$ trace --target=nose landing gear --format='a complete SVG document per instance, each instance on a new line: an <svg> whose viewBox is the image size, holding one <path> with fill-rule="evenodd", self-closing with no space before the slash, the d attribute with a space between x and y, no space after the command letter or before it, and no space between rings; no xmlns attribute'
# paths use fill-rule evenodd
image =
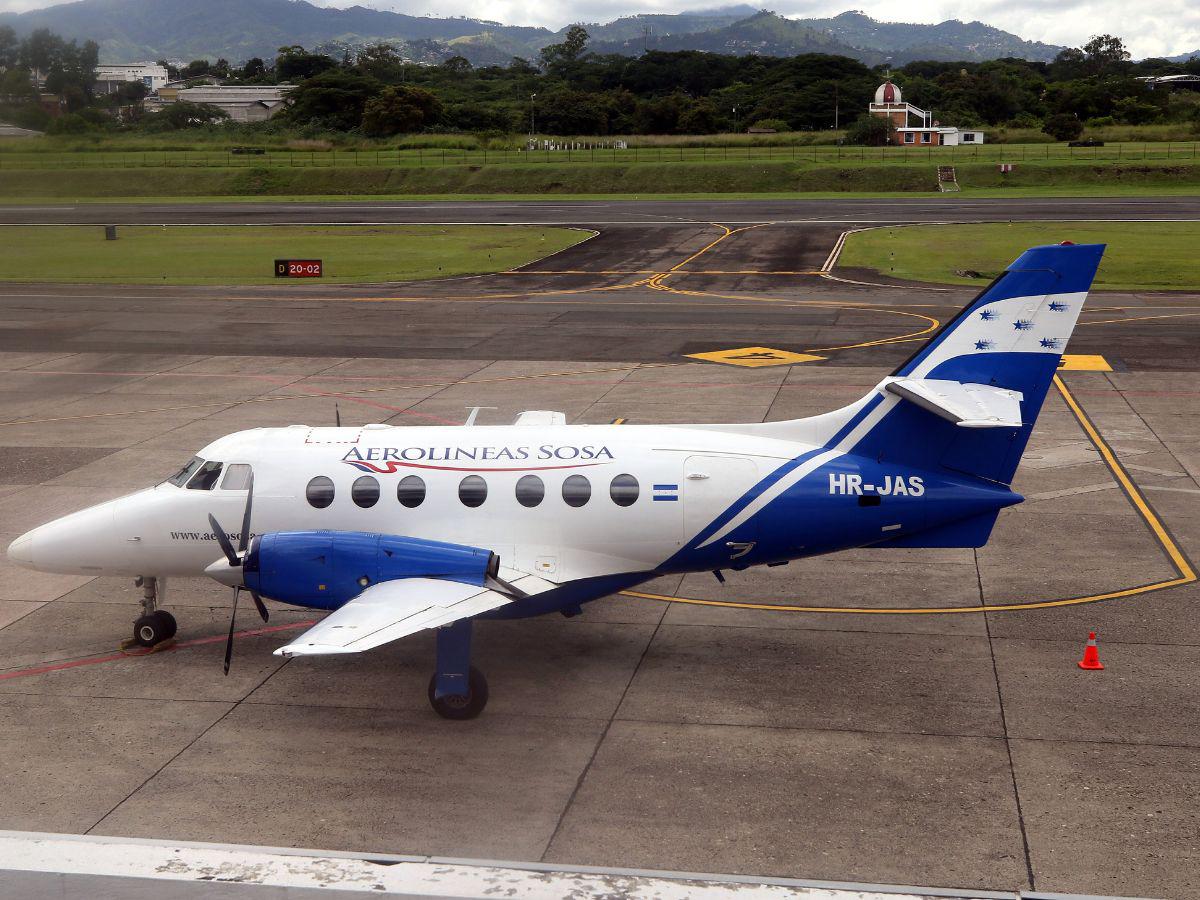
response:
<svg viewBox="0 0 1200 900"><path fill-rule="evenodd" d="M151 576L143 576L135 580L135 585L142 587L143 591L142 605L143 614L135 620L133 632L133 644L145 647L152 647L172 638L177 633L177 622L172 614L164 610L157 609L157 605L165 589L165 581Z"/></svg>

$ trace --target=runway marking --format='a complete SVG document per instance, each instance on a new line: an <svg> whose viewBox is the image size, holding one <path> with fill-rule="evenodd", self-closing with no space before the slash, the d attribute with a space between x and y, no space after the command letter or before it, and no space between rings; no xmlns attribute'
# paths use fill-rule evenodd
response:
<svg viewBox="0 0 1200 900"><path fill-rule="evenodd" d="M1180 317L1193 317L1200 316L1200 312L1186 312L1182 313L1151 315L1120 318L1104 320L1096 320L1078 323L1082 325L1123 324L1129 322ZM1153 308L1155 307L1111 307L1114 309L1128 309Z"/></svg>
<svg viewBox="0 0 1200 900"><path fill-rule="evenodd" d="M167 646L123 650L104 655L91 656L55 663L43 664L0 672L0 680L7 680L44 674L117 661L196 647L226 641L229 637L223 630L220 634L174 642ZM236 632L234 636L241 638L259 636L311 627L320 620L308 620L301 622L257 628Z"/></svg>
<svg viewBox="0 0 1200 900"><path fill-rule="evenodd" d="M642 369L676 367L682 363L640 363L636 364L573 372L533 373L484 379L467 379L452 381L394 385L385 387L356 389L327 395L355 401L356 395L426 388L434 388L496 383L547 378L581 376ZM249 398L235 401L225 400L166 407L32 419L22 419L0 422L0 427L50 423L54 422L113 417L219 406L233 407L250 403L264 403L303 399L314 399L319 393L291 394ZM64 374L98 376L139 374L149 377L157 375L171 375L177 377L227 377L268 378L273 376L255 375L214 375L207 373L122 373L100 372L56 372L37 370L7 370L1 374L19 373L40 374ZM338 378L335 374L326 377ZM457 421L449 423L459 425Z"/></svg>
<svg viewBox="0 0 1200 900"><path fill-rule="evenodd" d="M723 270L681 269L672 271L675 275L753 275L776 276L817 276L821 274L820 270ZM536 270L516 269L495 273L502 275L649 275L661 274L660 270Z"/></svg>
<svg viewBox="0 0 1200 900"><path fill-rule="evenodd" d="M826 359L820 356L762 347L743 347L724 350L689 354L685 354L686 357L729 365L748 367L758 367L784 365L791 365L799 363Z"/></svg>
<svg viewBox="0 0 1200 900"><path fill-rule="evenodd" d="M1080 371L1109 372L1113 371L1112 367L1102 355L1063 354L1057 367L1061 371Z"/></svg>
<svg viewBox="0 0 1200 900"><path fill-rule="evenodd" d="M670 603L768 611L843 614L882 615L927 615L1026 611L1087 604L1136 596L1196 582L1198 578L1195 568L1129 475L1120 461L1061 378L1056 375L1053 383L1069 409L1101 456L1113 477L1156 540L1159 546L1176 571L1175 577L1137 586L1083 596L1033 602L921 608L885 607L881 608L813 606L685 598L632 590L620 592L624 596Z"/></svg>

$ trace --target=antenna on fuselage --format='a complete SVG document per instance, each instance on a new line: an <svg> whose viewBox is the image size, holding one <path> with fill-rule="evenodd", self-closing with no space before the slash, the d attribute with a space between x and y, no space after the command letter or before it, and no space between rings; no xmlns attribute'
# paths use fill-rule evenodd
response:
<svg viewBox="0 0 1200 900"><path fill-rule="evenodd" d="M335 400L335 423L336 427L341 427L340 410L337 402Z"/></svg>

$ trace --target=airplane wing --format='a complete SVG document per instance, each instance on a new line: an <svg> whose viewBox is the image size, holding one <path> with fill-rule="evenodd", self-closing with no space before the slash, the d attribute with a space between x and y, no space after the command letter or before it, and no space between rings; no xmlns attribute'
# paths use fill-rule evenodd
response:
<svg viewBox="0 0 1200 900"><path fill-rule="evenodd" d="M513 601L511 596L489 588L438 579L420 577L391 580L373 585L329 615L289 644L274 651L275 655L286 656L341 654L361 652L426 629L436 628L498 608ZM526 595L550 588L551 584L531 575L520 575L507 584Z"/></svg>

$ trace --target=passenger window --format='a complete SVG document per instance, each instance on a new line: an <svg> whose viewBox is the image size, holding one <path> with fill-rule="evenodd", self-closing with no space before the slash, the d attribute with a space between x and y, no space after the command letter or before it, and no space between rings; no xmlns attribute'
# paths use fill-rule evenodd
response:
<svg viewBox="0 0 1200 900"><path fill-rule="evenodd" d="M423 479L418 476L410 475L401 479L397 486L397 499L405 508L415 508L421 505L426 495L426 487Z"/></svg>
<svg viewBox="0 0 1200 900"><path fill-rule="evenodd" d="M464 478L460 483L458 492L460 500L465 506L473 508L481 506L486 499L488 490L487 485L482 477L475 475L471 475Z"/></svg>
<svg viewBox="0 0 1200 900"><path fill-rule="evenodd" d="M591 492L591 486L589 480L582 475L577 474L567 477L564 481L562 487L562 496L567 505L576 508L584 506L590 498Z"/></svg>
<svg viewBox="0 0 1200 900"><path fill-rule="evenodd" d="M620 474L613 478L610 487L610 495L613 502L619 506L626 507L631 506L639 497L639 484L636 478L630 474Z"/></svg>
<svg viewBox="0 0 1200 900"><path fill-rule="evenodd" d="M308 484L306 490L306 496L310 505L319 509L328 507L333 501L335 494L334 484L331 479L325 476L315 476Z"/></svg>
<svg viewBox="0 0 1200 900"><path fill-rule="evenodd" d="M351 494L353 502L361 508L371 508L378 502L380 495L380 489L378 481L373 476L361 476L352 483Z"/></svg>
<svg viewBox="0 0 1200 900"><path fill-rule="evenodd" d="M194 457L175 474L166 480L167 482L178 487L184 487L195 472L203 465L204 461L198 457Z"/></svg>
<svg viewBox="0 0 1200 900"><path fill-rule="evenodd" d="M234 490L241 491L248 490L250 482L251 468L248 464L231 464L226 469L225 475L220 486L222 490Z"/></svg>
<svg viewBox="0 0 1200 900"><path fill-rule="evenodd" d="M545 488L542 479L535 475L529 474L520 478L516 485L516 498L522 506L531 508L539 505L543 500L545 493Z"/></svg>
<svg viewBox="0 0 1200 900"><path fill-rule="evenodd" d="M187 488L193 490L212 490L218 481L222 468L223 463L210 461L203 464L187 484Z"/></svg>

